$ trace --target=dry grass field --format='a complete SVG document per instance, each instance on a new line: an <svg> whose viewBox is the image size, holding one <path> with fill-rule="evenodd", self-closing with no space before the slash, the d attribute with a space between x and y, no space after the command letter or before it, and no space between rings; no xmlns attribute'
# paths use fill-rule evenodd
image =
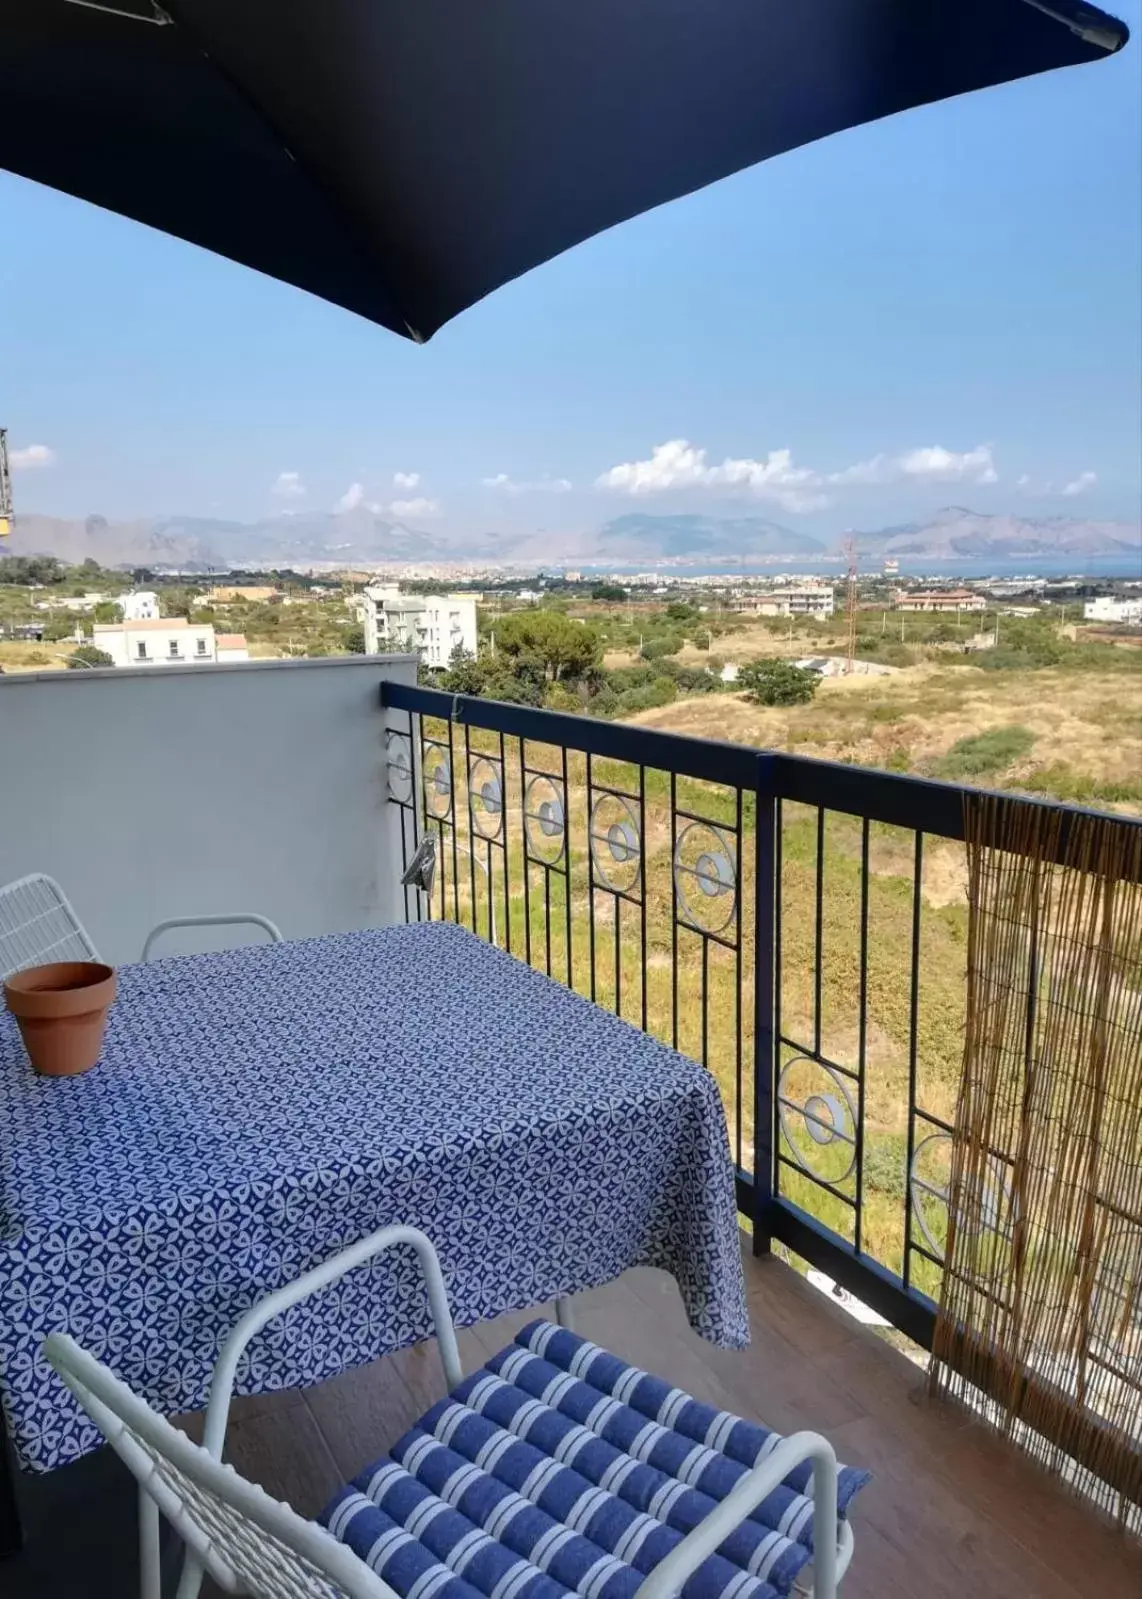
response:
<svg viewBox="0 0 1142 1599"><path fill-rule="evenodd" d="M987 672L975 667L923 664L884 676L825 679L810 705L785 708L755 707L739 694L698 697L640 713L632 721L660 729L871 766L933 775L970 776L943 770L955 744L995 728L1025 728L1032 739L1028 750L1007 764L973 775L986 786L1009 786L1072 800L1107 804L1133 811L1142 810L1142 673L1078 672L1052 669L1030 672Z"/></svg>

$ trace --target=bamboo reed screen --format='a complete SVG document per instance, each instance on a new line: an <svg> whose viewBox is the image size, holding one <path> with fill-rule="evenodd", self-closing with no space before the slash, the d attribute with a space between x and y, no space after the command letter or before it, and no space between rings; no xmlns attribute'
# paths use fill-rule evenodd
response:
<svg viewBox="0 0 1142 1599"><path fill-rule="evenodd" d="M964 1399L1138 1530L1142 1500L1142 829L1124 822L976 794L965 802L969 876L968 989L964 1064L953 1142L944 1279L930 1375L932 1387Z"/></svg>

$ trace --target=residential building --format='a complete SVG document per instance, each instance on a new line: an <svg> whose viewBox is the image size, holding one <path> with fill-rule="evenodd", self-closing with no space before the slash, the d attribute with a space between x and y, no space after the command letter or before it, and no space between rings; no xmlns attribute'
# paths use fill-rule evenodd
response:
<svg viewBox="0 0 1142 1599"><path fill-rule="evenodd" d="M806 584L785 588L771 593L747 595L732 605L733 610L747 614L766 616L788 616L805 615L822 618L831 617L835 612L835 591L829 584Z"/></svg>
<svg viewBox="0 0 1142 1599"><path fill-rule="evenodd" d="M359 612L364 630L366 654L376 654L386 651L413 651L429 668L442 669L448 666L456 650L461 649L474 656L478 646L475 598L465 594L406 594L397 585L374 585L364 589L359 604Z"/></svg>
<svg viewBox="0 0 1142 1599"><path fill-rule="evenodd" d="M119 596L118 601L124 621L130 622L157 620L161 617L158 595L150 591L133 591Z"/></svg>
<svg viewBox="0 0 1142 1599"><path fill-rule="evenodd" d="M244 634L224 634L217 634L215 639L216 653L215 659L220 662L244 661L250 659L247 640Z"/></svg>
<svg viewBox="0 0 1142 1599"><path fill-rule="evenodd" d="M1103 596L1084 603L1083 612L1084 620L1129 625L1142 625L1142 599L1123 599L1107 596Z"/></svg>
<svg viewBox="0 0 1142 1599"><path fill-rule="evenodd" d="M983 612L988 605L984 596L963 588L936 590L903 590L896 592L895 607L899 611L917 613L946 613Z"/></svg>
<svg viewBox="0 0 1142 1599"><path fill-rule="evenodd" d="M186 618L174 617L93 625L93 644L110 655L116 667L164 666L249 659L244 635L216 635L212 624L191 624Z"/></svg>
<svg viewBox="0 0 1142 1599"><path fill-rule="evenodd" d="M96 606L112 597L100 591L88 591L79 596L52 596L36 602L35 608L44 611L67 611L73 613L81 613L92 610Z"/></svg>

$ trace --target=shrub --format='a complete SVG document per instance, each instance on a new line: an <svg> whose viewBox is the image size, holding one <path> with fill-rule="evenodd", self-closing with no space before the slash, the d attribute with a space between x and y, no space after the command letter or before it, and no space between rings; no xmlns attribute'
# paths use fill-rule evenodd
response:
<svg viewBox="0 0 1142 1599"><path fill-rule="evenodd" d="M1036 794L1042 794L1065 802L1080 803L1100 802L1105 804L1142 801L1142 785L1125 781L1100 781L1088 773L1076 769L1063 760L1035 768L1018 786Z"/></svg>
<svg viewBox="0 0 1142 1599"><path fill-rule="evenodd" d="M661 634L644 639L640 652L642 659L649 661L657 661L677 653L683 646L684 640L683 636L672 634Z"/></svg>
<svg viewBox="0 0 1142 1599"><path fill-rule="evenodd" d="M991 729L982 733L961 738L934 765L934 775L950 780L963 780L998 771L1009 766L1029 753L1035 742L1035 735L1026 727L1013 724Z"/></svg>
<svg viewBox="0 0 1142 1599"><path fill-rule="evenodd" d="M781 659L764 659L749 663L742 667L737 680L737 687L746 691L749 699L754 703L771 706L803 704L812 701L820 682L819 674Z"/></svg>
<svg viewBox="0 0 1142 1599"><path fill-rule="evenodd" d="M115 663L111 655L91 644L80 644L68 658L67 665L69 669L88 669L98 667L113 667Z"/></svg>

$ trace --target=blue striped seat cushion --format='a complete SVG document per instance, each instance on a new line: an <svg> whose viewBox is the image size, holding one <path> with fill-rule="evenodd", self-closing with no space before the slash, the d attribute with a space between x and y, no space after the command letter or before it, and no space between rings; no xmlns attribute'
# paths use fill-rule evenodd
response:
<svg viewBox="0 0 1142 1599"><path fill-rule="evenodd" d="M781 1441L780 1434L700 1402L563 1328L538 1320L522 1330L513 1343L429 1410L392 1450L339 1492L319 1519L404 1599L632 1599L645 1576ZM683 1599L778 1599L812 1558L812 1507L808 1465L795 1470L687 1581ZM841 1466L838 1491L841 1516L869 1474Z"/></svg>

